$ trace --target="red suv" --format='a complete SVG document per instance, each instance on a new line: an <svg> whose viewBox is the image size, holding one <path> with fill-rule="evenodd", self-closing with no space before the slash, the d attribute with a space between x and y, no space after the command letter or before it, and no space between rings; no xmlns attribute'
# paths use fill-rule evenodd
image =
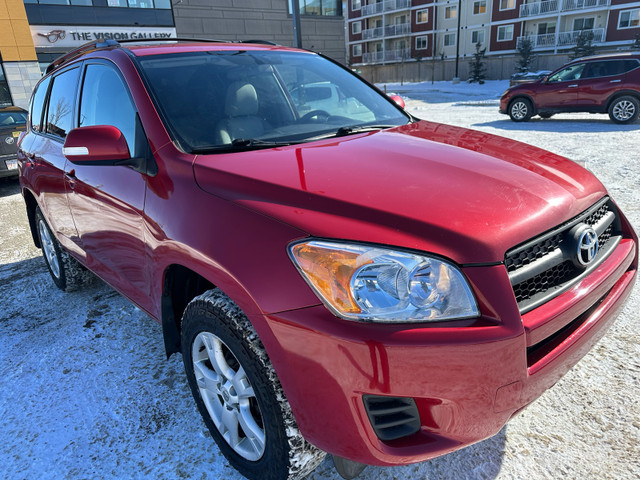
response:
<svg viewBox="0 0 640 480"><path fill-rule="evenodd" d="M623 124L635 121L640 111L640 53L604 55L578 59L571 62L542 79L532 83L518 85L510 88L503 94L500 104L500 113L508 114L512 120L518 122L527 121L536 114L543 118L550 118L554 113L573 112L608 113L612 121Z"/></svg>
<svg viewBox="0 0 640 480"><path fill-rule="evenodd" d="M594 175L563 157L501 137L415 119L372 86L320 54L270 45L174 42L138 45L108 41L86 46L54 62L33 93L28 131L19 144L20 181L33 236L58 287L69 291L80 287L89 269L162 324L167 355L181 351L192 393L207 426L230 463L250 479L274 479L304 477L329 451L342 475L349 477L368 464L393 465L424 461L492 436L516 413L550 387L602 337L630 293L638 267L637 237L626 218Z"/></svg>

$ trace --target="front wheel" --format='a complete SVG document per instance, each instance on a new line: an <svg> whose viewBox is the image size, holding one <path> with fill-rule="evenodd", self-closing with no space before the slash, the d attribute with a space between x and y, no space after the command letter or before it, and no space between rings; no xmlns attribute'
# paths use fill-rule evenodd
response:
<svg viewBox="0 0 640 480"><path fill-rule="evenodd" d="M621 124L631 123L637 119L640 109L638 99L632 96L622 96L614 100L609 107L608 112L611 120L616 123Z"/></svg>
<svg viewBox="0 0 640 480"><path fill-rule="evenodd" d="M511 119L516 122L521 122L528 121L532 117L533 113L533 107L531 101L525 98L517 98L510 104L508 112Z"/></svg>
<svg viewBox="0 0 640 480"><path fill-rule="evenodd" d="M74 258L62 248L49 227L39 207L37 207L35 215L35 219L37 230L44 259L50 274L56 286L60 289L67 292L75 291L79 288L91 278L91 274Z"/></svg>
<svg viewBox="0 0 640 480"><path fill-rule="evenodd" d="M310 473L324 457L325 453L306 442L299 432L283 390L262 344L251 324L240 308L218 289L213 289L192 300L185 310L182 321L182 351L185 368L191 390L203 419L222 452L230 463L247 478L255 480L290 480L302 478Z"/></svg>

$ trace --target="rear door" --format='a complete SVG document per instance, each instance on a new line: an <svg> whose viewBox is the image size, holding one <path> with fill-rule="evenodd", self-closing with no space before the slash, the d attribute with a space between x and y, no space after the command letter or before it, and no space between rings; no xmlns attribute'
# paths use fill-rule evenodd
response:
<svg viewBox="0 0 640 480"><path fill-rule="evenodd" d="M624 86L625 80L625 74L638 65L638 61L625 59L594 61L588 64L583 72L579 82L577 103L581 108L586 110L601 111L606 107L607 101L610 97Z"/></svg>
<svg viewBox="0 0 640 480"><path fill-rule="evenodd" d="M92 166L71 164L69 202L82 247L86 254L88 267L113 286L145 309L149 310L149 282L147 276L147 255L145 247L142 215L146 189L146 175L126 166ZM137 113L129 91L120 73L111 62L87 61L84 68L81 90L78 101L78 126L111 125L120 129L127 141L131 155L135 155L136 145L143 135L136 130Z"/></svg>
<svg viewBox="0 0 640 480"><path fill-rule="evenodd" d="M34 174L31 183L38 197L38 202L50 226L58 239L66 248L78 252L77 241L77 232L69 208L66 185L67 161L62 152L63 143L74 122L74 108L80 70L80 66L73 66L53 76L45 105L44 117L39 131L33 134L33 142L28 145L29 156L34 165ZM44 85L44 81L37 90L39 95Z"/></svg>

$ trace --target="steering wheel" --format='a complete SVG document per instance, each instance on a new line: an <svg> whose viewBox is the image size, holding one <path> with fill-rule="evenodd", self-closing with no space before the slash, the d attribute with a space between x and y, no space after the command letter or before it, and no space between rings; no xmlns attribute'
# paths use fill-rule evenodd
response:
<svg viewBox="0 0 640 480"><path fill-rule="evenodd" d="M319 121L326 122L331 116L331 114L323 110L316 109L318 110L313 110L309 112L302 116L299 120L301 122L305 122L310 121L315 118Z"/></svg>

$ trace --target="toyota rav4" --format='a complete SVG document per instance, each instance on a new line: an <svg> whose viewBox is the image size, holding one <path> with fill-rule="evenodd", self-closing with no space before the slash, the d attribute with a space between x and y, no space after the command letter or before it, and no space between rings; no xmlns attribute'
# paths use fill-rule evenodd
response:
<svg viewBox="0 0 640 480"><path fill-rule="evenodd" d="M631 291L637 273L637 236L601 183L590 172L560 156L504 138L413 118L385 95L338 64L312 52L264 44L174 42L137 44L108 41L86 45L53 62L33 94L27 133L19 141L20 180L34 242L41 250L55 285L64 290L78 289L90 270L161 323L167 355L181 351L191 391L208 428L229 462L248 478L272 480L305 476L329 451L340 473L349 478L366 465L397 465L427 460L495 435L509 419L555 383L603 336ZM337 93L336 101L321 103L313 90L321 86Z"/></svg>

